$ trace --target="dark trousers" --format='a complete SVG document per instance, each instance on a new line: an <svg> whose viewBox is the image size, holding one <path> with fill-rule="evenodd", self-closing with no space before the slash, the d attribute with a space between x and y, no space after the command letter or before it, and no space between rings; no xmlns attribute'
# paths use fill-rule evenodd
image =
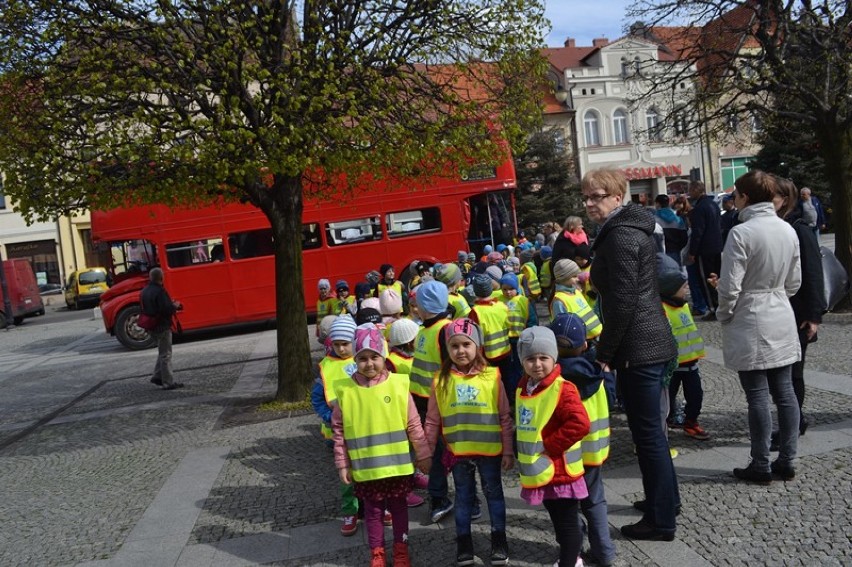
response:
<svg viewBox="0 0 852 567"><path fill-rule="evenodd" d="M713 255L699 255L695 257L695 262L700 280L700 288L703 296L709 308L715 310L718 306L718 295L716 289L708 284L707 279L711 273L719 275L721 268L721 254Z"/></svg>
<svg viewBox="0 0 852 567"><path fill-rule="evenodd" d="M792 379L793 387L800 411L801 412L805 396L804 371L805 360L808 341L806 330L799 329L798 334L801 350L801 359L797 362L793 363L792 368Z"/></svg>
<svg viewBox="0 0 852 567"><path fill-rule="evenodd" d="M673 373L669 387L670 410L669 415L671 417L675 416L677 396L682 383L686 406L684 412L686 421L697 421L701 411L703 402L703 390L697 364L693 364L689 369L685 367L676 369Z"/></svg>
<svg viewBox="0 0 852 567"><path fill-rule="evenodd" d="M549 514L554 527L557 542L560 547L560 552L558 566L563 567L574 567L581 549L582 539L578 519L578 500L561 498L563 499L545 499L543 503Z"/></svg>
<svg viewBox="0 0 852 567"><path fill-rule="evenodd" d="M663 391L663 379L667 364L663 363L645 366L631 367L620 370L618 374L623 393L627 419L637 453L645 496L648 503L648 507L643 519L661 532L672 533L676 530L675 508L679 498L676 475L669 451L668 441L664 432L660 404Z"/></svg>

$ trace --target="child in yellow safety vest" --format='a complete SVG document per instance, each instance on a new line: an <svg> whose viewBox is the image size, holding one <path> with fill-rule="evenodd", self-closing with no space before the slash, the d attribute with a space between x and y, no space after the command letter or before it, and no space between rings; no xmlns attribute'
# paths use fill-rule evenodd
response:
<svg viewBox="0 0 852 567"><path fill-rule="evenodd" d="M669 386L669 412L667 422L669 428L682 428L686 435L698 440L707 440L711 436L697 423L703 401L703 390L697 361L705 357L704 342L696 325L685 297L688 286L686 277L674 261L663 255L658 255L658 281L663 307L672 328L673 334L678 346L678 365L672 374ZM686 404L682 415L678 415L677 395L682 383Z"/></svg>
<svg viewBox="0 0 852 567"><path fill-rule="evenodd" d="M525 249L520 252L519 256L521 265L519 279L523 293L527 297L534 302L541 294L541 287L536 266L534 262L534 250L530 249Z"/></svg>
<svg viewBox="0 0 852 567"><path fill-rule="evenodd" d="M350 294L348 281L341 279L336 282L335 289L337 297L337 314L349 314L354 316L357 311L356 298Z"/></svg>
<svg viewBox="0 0 852 567"><path fill-rule="evenodd" d="M422 471L427 471L431 465L430 451L425 439L419 417L410 393L406 375L387 373L385 360L388 354L387 344L380 330L368 323L355 330L354 347L357 370L350 379L335 383L336 401L333 408L332 423L335 462L341 482L347 486L354 486L354 494L363 500L367 537L371 550L371 567L386 566L384 543L384 513L386 506L392 516L394 565L410 567L408 548L408 509L405 498L413 489L415 464ZM409 442L413 445L415 454L414 463L409 453Z"/></svg>
<svg viewBox="0 0 852 567"><path fill-rule="evenodd" d="M544 505L550 516L561 552L557 565L572 566L578 563L582 539L578 518L578 503L589 495L583 477L584 472L580 441L590 432L590 422L575 385L561 378L556 339L553 332L546 327L536 326L524 330L519 340L518 347L525 374L516 391L515 414L521 493L521 498L533 506Z"/></svg>
<svg viewBox="0 0 852 567"><path fill-rule="evenodd" d="M460 318L467 317L470 310L470 306L466 298L459 293L459 288L463 286L463 282L461 270L454 264L440 264L436 266L435 275L435 279L445 284L448 289L448 305L452 310L451 318Z"/></svg>
<svg viewBox="0 0 852 567"><path fill-rule="evenodd" d="M579 282L578 277L581 272L579 267L573 260L565 259L560 259L554 266L555 289L550 305L551 320L555 319L561 313L573 313L579 316L586 326L587 335L586 339L590 343L585 355L590 361L594 361L596 353L595 344L603 329L602 323L586 300L584 295L578 288Z"/></svg>
<svg viewBox="0 0 852 567"><path fill-rule="evenodd" d="M539 269L539 281L542 292L542 297L550 298L552 294L553 281L552 270L552 248L546 245L541 247L539 254L541 261L541 265Z"/></svg>
<svg viewBox="0 0 852 567"><path fill-rule="evenodd" d="M509 312L508 325L508 332L511 351L511 363L502 369L504 384L508 392L514 392L522 374L522 366L517 351L517 343L521 333L524 329L538 324L535 306L531 305L528 298L519 294L519 284L517 276L511 272L503 275L500 281L502 295L500 299L507 307Z"/></svg>
<svg viewBox="0 0 852 567"><path fill-rule="evenodd" d="M317 322L326 316L331 315L337 315L341 314L338 308L338 301L331 291L331 285L329 280L324 278L319 280L318 285L318 290L319 296L316 307L317 315ZM319 328L317 328L317 335L318 337Z"/></svg>
<svg viewBox="0 0 852 567"><path fill-rule="evenodd" d="M318 375L311 393L311 400L314 410L321 419L321 433L330 445L333 433L331 427L333 408L336 397L334 388L335 384L349 379L356 369L356 364L353 357L352 343L356 327L355 321L349 315L336 317L329 329L328 339L331 343L331 351L318 363ZM357 531L357 523L358 503L351 486L341 484L343 526L340 528L343 536L353 536Z"/></svg>
<svg viewBox="0 0 852 567"><path fill-rule="evenodd" d="M609 409L607 390L607 383L614 383L612 372L604 372L599 363L588 361L583 355L587 345L585 324L576 314L561 314L549 325L556 337L562 378L572 383L576 386L591 425L590 431L582 440L580 445L588 496L580 502L580 508L586 521L589 544L589 550L584 558L597 565L611 565L615 559L616 549L610 536L607 514L607 507L601 469L609 454L610 438Z"/></svg>
<svg viewBox="0 0 852 567"><path fill-rule="evenodd" d="M448 357L443 361L439 376L430 395L426 419L426 436L430 447L435 447L441 433L445 446L443 461L452 470L455 486L455 517L457 541L456 565L473 565L475 560L471 532L471 521L476 499L475 473L479 471L491 521L491 565L507 565L509 560L506 536L506 505L503 493L501 471L511 469L514 464L510 405L499 374L499 370L488 365L482 353L483 333L479 326L470 319L457 319L444 327L444 335Z"/></svg>
<svg viewBox="0 0 852 567"><path fill-rule="evenodd" d="M476 297L469 316L482 330L484 338L483 342L484 356L491 365L499 365L505 361L508 362L511 354L511 347L509 339L509 311L507 306L496 297L502 297L502 293L499 289L498 284L500 277L493 279L490 275L482 274L475 277L473 283L473 290ZM496 291L500 292L496 296L492 294Z"/></svg>

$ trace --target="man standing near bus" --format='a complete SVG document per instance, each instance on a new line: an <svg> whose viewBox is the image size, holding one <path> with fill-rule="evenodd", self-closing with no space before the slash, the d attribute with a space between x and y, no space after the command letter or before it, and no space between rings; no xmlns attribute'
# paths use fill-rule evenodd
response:
<svg viewBox="0 0 852 567"><path fill-rule="evenodd" d="M164 390L172 390L184 387L183 383L175 382L172 370L172 320L175 313L182 308L181 303L171 299L164 286L164 274L161 268L153 268L149 273L149 284L141 291L140 298L143 313L157 319L156 326L149 332L158 344L158 356L153 376L150 381L155 385L162 386Z"/></svg>

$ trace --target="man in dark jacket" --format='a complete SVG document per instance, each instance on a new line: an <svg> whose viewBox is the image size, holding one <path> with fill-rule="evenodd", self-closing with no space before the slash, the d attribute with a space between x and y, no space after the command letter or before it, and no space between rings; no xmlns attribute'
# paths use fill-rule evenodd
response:
<svg viewBox="0 0 852 567"><path fill-rule="evenodd" d="M655 223L652 213L639 205L630 204L622 205L628 185L623 173L612 168L587 172L582 181L583 199L589 218L602 226L592 248L595 254L590 277L598 291L603 325L597 348L597 359L605 373L615 368L623 395L628 422L639 460L647 504L641 522L621 527L622 534L631 539L673 541L676 529L675 508L679 500L677 482L667 440L663 432L663 419L660 408L664 376L670 363L677 357L677 347L660 301L656 273L656 248L653 238Z"/></svg>
<svg viewBox="0 0 852 567"><path fill-rule="evenodd" d="M158 347L158 356L153 376L150 381L155 385L162 386L164 390L171 390L184 387L183 383L174 382L171 362L172 354L172 319L174 315L182 306L180 302L172 300L164 286L164 275L161 268L153 268L149 273L149 284L140 292L140 300L142 312L149 316L156 317L158 321L154 329L150 331L152 337L156 340Z"/></svg>
<svg viewBox="0 0 852 567"><path fill-rule="evenodd" d="M689 197L694 200L693 208L689 215L691 230L689 248L689 260L695 263L698 269L702 293L710 310L704 320L715 320L715 310L718 305L717 291L706 282L710 274L718 274L721 268L722 237L720 223L720 212L712 197L707 196L704 183L696 180L691 182L689 186Z"/></svg>

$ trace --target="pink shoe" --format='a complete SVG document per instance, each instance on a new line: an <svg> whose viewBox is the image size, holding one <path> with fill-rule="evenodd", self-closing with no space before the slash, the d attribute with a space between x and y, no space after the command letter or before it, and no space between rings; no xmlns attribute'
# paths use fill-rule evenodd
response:
<svg viewBox="0 0 852 567"><path fill-rule="evenodd" d="M419 472L415 472L414 477L414 485L415 489L427 489L429 480L429 476Z"/></svg>
<svg viewBox="0 0 852 567"><path fill-rule="evenodd" d="M406 497L406 503L409 508L417 507L423 504L425 500L420 496L413 492L409 492Z"/></svg>

